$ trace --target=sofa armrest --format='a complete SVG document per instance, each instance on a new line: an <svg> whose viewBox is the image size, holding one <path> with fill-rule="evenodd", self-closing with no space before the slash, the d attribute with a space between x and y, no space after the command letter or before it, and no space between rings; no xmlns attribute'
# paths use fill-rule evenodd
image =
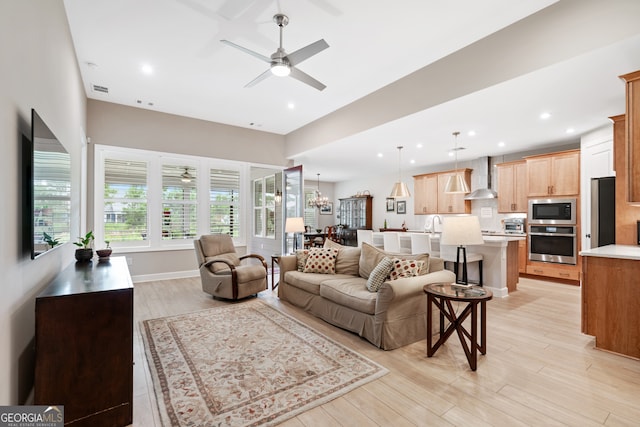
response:
<svg viewBox="0 0 640 427"><path fill-rule="evenodd" d="M440 270L420 276L385 281L379 290L376 305L376 314L387 312L394 306L401 304L402 301L420 295L424 295L424 286L428 284L437 283L450 283L455 281L455 274L447 270Z"/></svg>
<svg viewBox="0 0 640 427"><path fill-rule="evenodd" d="M283 255L279 257L278 264L279 268L280 280L282 282L284 281L285 273L289 271L297 271L297 259L295 255Z"/></svg>

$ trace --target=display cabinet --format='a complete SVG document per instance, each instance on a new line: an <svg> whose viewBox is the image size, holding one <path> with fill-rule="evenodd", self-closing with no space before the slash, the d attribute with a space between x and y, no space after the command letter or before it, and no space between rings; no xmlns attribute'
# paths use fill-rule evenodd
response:
<svg viewBox="0 0 640 427"><path fill-rule="evenodd" d="M338 217L339 223L345 226L342 237L346 244L350 245L354 245L353 238L345 238L345 236L355 236L355 232L349 234L349 230L366 229L372 229L372 196L355 197L339 199L340 203L338 213Z"/></svg>

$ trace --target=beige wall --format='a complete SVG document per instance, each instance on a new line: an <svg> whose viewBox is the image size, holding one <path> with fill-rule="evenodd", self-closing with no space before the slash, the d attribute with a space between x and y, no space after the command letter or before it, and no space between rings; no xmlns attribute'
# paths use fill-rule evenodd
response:
<svg viewBox="0 0 640 427"><path fill-rule="evenodd" d="M280 135L179 116L89 99L87 107L87 135L90 140L88 164L89 174L88 220L89 228L93 228L93 165L94 153L93 146L97 144L124 147L239 161L270 166L286 166L289 162L284 156L284 137ZM177 272L197 271L193 249L184 250L125 253L130 262L129 268L134 280L145 280ZM246 239L250 239L249 232ZM244 251L244 247L237 250Z"/></svg>
<svg viewBox="0 0 640 427"><path fill-rule="evenodd" d="M21 134L30 135L30 109L35 109L70 153L72 165L72 235L78 235L80 228L80 174L82 137L86 122L86 103L62 0L41 1L0 1L0 127L0 142L2 149L0 160L0 206L2 218L0 224L0 271L2 275L0 305L0 405L22 403L33 385L34 300L45 284L62 269L74 261L74 246L66 244L34 260L20 246L23 224L21 210Z"/></svg>

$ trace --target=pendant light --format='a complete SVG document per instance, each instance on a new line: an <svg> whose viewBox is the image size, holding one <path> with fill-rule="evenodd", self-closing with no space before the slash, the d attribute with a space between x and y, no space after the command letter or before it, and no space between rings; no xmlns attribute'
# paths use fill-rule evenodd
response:
<svg viewBox="0 0 640 427"><path fill-rule="evenodd" d="M399 177L398 181L394 185L391 193L389 197L391 198L398 199L408 198L412 196L411 195L406 183L402 182L401 171L401 151L404 146L398 146L399 156Z"/></svg>
<svg viewBox="0 0 640 427"><path fill-rule="evenodd" d="M444 193L452 194L463 193L469 193L470 190L467 184L462 175L458 174L457 161L457 137L461 133L457 131L453 132L454 140L455 169L454 175L452 175L449 177L445 187Z"/></svg>
<svg viewBox="0 0 640 427"><path fill-rule="evenodd" d="M328 203L328 199L327 197L323 197L320 191L319 177L320 175L318 172L317 177L317 188L314 193L314 197L309 199L308 203L310 207L314 207L319 208L326 206Z"/></svg>

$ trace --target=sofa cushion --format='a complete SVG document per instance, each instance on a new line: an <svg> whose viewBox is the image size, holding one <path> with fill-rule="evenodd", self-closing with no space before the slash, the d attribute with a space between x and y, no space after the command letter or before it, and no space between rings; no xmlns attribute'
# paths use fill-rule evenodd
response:
<svg viewBox="0 0 640 427"><path fill-rule="evenodd" d="M300 249L295 251L296 259L297 270L301 272L303 272L308 257L309 251L308 249Z"/></svg>
<svg viewBox="0 0 640 427"><path fill-rule="evenodd" d="M392 259L388 257L384 257L380 262L373 270L369 276L366 283L367 290L371 292L377 292L387 278L394 267L394 263Z"/></svg>
<svg viewBox="0 0 640 427"><path fill-rule="evenodd" d="M360 248L356 247L345 246L331 240L326 239L324 243L324 247L339 249L336 261L336 274L350 274L356 276L359 274L359 261L361 252Z"/></svg>
<svg viewBox="0 0 640 427"><path fill-rule="evenodd" d="M424 261L424 264L420 270L418 275L423 275L429 273L429 254L414 254L416 255L390 253L363 242L361 249L361 254L359 262L359 276L367 279L373 270L385 256L392 258L399 258Z"/></svg>
<svg viewBox="0 0 640 427"><path fill-rule="evenodd" d="M240 260L236 253L229 253L219 254L215 256L209 257L205 257L205 262L213 260L220 260L228 262L233 265L236 266L240 265ZM222 262L215 262L210 265L209 268L213 273L218 273L226 271L230 272L228 265Z"/></svg>
<svg viewBox="0 0 640 427"><path fill-rule="evenodd" d="M311 248L305 265L304 272L305 273L335 274L335 266L338 250L334 248Z"/></svg>
<svg viewBox="0 0 640 427"><path fill-rule="evenodd" d="M392 258L392 268L389 274L390 280L396 280L400 278L410 277L414 277L419 275L419 271L423 268L424 261L420 260L415 260L400 258Z"/></svg>
<svg viewBox="0 0 640 427"><path fill-rule="evenodd" d="M348 280L353 278L355 276L347 275L342 275L338 274L329 276L325 274L311 273L304 273L296 271L288 271L285 276L285 280L288 285L298 288L315 295L320 295L320 284L326 281L330 278L330 280Z"/></svg>
<svg viewBox="0 0 640 427"><path fill-rule="evenodd" d="M365 279L358 277L352 277L348 279L328 279L322 282L320 286L320 295L325 298L338 304L367 314L374 314L377 298L377 294L368 291L365 286L366 282Z"/></svg>

